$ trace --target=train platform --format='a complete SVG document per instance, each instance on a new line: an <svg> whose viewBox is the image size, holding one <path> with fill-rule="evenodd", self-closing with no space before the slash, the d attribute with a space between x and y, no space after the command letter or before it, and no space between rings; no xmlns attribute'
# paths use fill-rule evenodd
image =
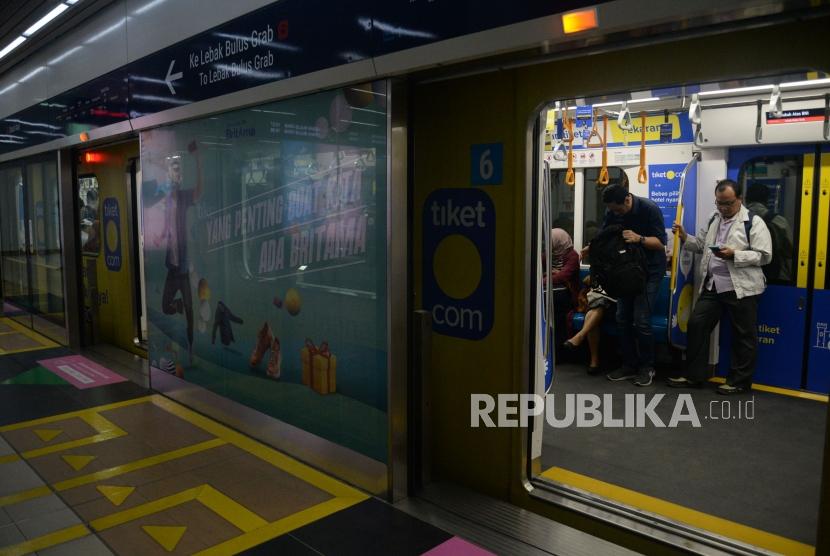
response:
<svg viewBox="0 0 830 556"><path fill-rule="evenodd" d="M132 371L100 356L76 354L4 318L0 332L0 554L6 556L36 553L45 555L164 554L340 554L458 554L483 555L492 553L408 514L127 379Z"/></svg>

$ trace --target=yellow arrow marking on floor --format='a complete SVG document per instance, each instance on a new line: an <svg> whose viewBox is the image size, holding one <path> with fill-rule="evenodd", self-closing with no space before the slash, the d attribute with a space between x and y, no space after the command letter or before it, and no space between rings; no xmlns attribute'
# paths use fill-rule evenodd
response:
<svg viewBox="0 0 830 556"><path fill-rule="evenodd" d="M182 526L142 526L142 529L168 552L172 552L180 541L185 532L188 527Z"/></svg>
<svg viewBox="0 0 830 556"><path fill-rule="evenodd" d="M113 505L120 506L134 491L136 487L124 486L113 486L101 485L96 487L98 491L102 493Z"/></svg>
<svg viewBox="0 0 830 556"><path fill-rule="evenodd" d="M33 432L44 442L49 442L59 435L63 432L62 430L50 429L35 429Z"/></svg>
<svg viewBox="0 0 830 556"><path fill-rule="evenodd" d="M61 458L76 471L80 470L87 466L90 462L94 460L98 456L72 455L65 455Z"/></svg>

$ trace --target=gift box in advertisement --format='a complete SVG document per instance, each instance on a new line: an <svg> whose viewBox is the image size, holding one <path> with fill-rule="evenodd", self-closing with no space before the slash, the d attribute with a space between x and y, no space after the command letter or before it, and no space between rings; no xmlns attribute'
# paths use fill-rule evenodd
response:
<svg viewBox="0 0 830 556"><path fill-rule="evenodd" d="M320 394L326 394L336 392L336 357L331 353L327 342L322 342L319 348L315 346L311 340L307 339L304 346L301 350L302 370L302 381L304 385L307 385Z"/></svg>

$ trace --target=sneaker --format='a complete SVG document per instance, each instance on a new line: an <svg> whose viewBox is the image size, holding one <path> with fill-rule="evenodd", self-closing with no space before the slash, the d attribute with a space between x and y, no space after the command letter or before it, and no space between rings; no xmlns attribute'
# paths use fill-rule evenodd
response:
<svg viewBox="0 0 830 556"><path fill-rule="evenodd" d="M740 393L746 391L743 387L726 384L721 384L723 385L718 386L717 391L718 394L727 395L731 395Z"/></svg>
<svg viewBox="0 0 830 556"><path fill-rule="evenodd" d="M652 380L655 374L655 370L652 368L645 368L638 373L633 383L637 386L643 387L648 386L652 384Z"/></svg>
<svg viewBox="0 0 830 556"><path fill-rule="evenodd" d="M267 374L270 378L279 379L281 375L281 352L279 339L275 337L271 346L271 352L269 361L267 365Z"/></svg>
<svg viewBox="0 0 830 556"><path fill-rule="evenodd" d="M688 379L685 377L671 377L667 379L666 384L671 387L676 388L698 388L701 386L700 382L696 382Z"/></svg>
<svg viewBox="0 0 830 556"><path fill-rule="evenodd" d="M587 370L587 374L592 376L597 375L601 373L601 367L599 366L589 366Z"/></svg>
<svg viewBox="0 0 830 556"><path fill-rule="evenodd" d="M606 375L608 380L614 381L618 381L627 380L633 378L637 375L636 371L627 366L623 365L623 366L617 369Z"/></svg>
<svg viewBox="0 0 830 556"><path fill-rule="evenodd" d="M250 367L257 367L262 360L265 353L271 346L273 342L273 335L269 325L266 321L257 334L257 341L249 360Z"/></svg>

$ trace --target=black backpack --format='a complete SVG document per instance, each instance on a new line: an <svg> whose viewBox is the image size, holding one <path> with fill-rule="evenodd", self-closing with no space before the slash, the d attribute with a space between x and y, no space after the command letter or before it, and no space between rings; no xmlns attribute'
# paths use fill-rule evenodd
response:
<svg viewBox="0 0 830 556"><path fill-rule="evenodd" d="M645 252L641 245L626 243L622 235L623 228L618 225L612 225L603 229L590 243L589 253L591 268L591 280L594 285L598 285L610 296L615 298L635 296L644 292L647 276L647 268Z"/></svg>

